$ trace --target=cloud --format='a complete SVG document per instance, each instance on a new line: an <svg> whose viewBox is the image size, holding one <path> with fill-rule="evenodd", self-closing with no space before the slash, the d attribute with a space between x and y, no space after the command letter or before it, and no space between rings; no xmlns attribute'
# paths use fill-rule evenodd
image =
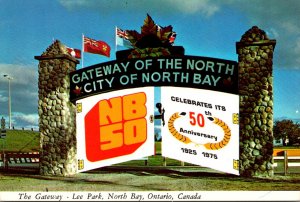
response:
<svg viewBox="0 0 300 202"><path fill-rule="evenodd" d="M3 96L2 94L3 90L2 93L0 90L0 102L7 102L8 100L8 98Z"/></svg>
<svg viewBox="0 0 300 202"><path fill-rule="evenodd" d="M88 9L93 12L97 12L102 15L109 15L116 11L116 10L121 12L150 13L159 12L165 15L199 15L207 19L215 16L226 10L231 10L240 15L243 19L247 19L247 21L249 28L255 25L268 33L269 38L276 39L277 42L274 54L274 68L289 68L300 69L300 56L297 46L295 49L295 43L300 37L300 25L299 21L300 17L300 11L299 13L300 4L300 0L290 0L286 1L278 0L267 1L255 0L248 1L234 0L190 0L186 1L178 0L129 0L125 1L115 0L104 0L100 1L94 0L59 0L60 4L69 10Z"/></svg>
<svg viewBox="0 0 300 202"><path fill-rule="evenodd" d="M300 37L300 22L299 24L300 14L299 10L300 6L300 1L296 0L292 0L284 1L280 0L264 1L259 0L245 1L234 1L232 0L227 2L227 6L229 6L240 11L245 15L249 22L250 26L256 25L265 31L269 34L269 38L276 39L277 42L274 54L274 66L281 68L287 68L300 69L300 56L298 46L295 49L295 42L297 43Z"/></svg>
<svg viewBox="0 0 300 202"><path fill-rule="evenodd" d="M13 117L12 120L13 124L18 123L19 126L24 127L30 127L37 126L38 124L39 117L38 114L25 114L20 112L16 112Z"/></svg>
<svg viewBox="0 0 300 202"><path fill-rule="evenodd" d="M280 23L280 25L286 32L287 30L287 33L295 34L299 34L300 32L300 26L298 25L297 24L297 23L289 21L285 21L285 22Z"/></svg>
<svg viewBox="0 0 300 202"><path fill-rule="evenodd" d="M8 97L8 80L2 76L3 74L7 74L14 78L11 81L11 104L12 120L14 120L14 125L18 127L22 126L24 127L27 125L33 125L37 126L38 122L36 118L33 118L35 113L37 117L38 99L38 71L35 65L9 64L0 64L0 115L3 116L8 117L8 103L7 105ZM24 118L21 117L24 116Z"/></svg>
<svg viewBox="0 0 300 202"><path fill-rule="evenodd" d="M13 79L11 82L12 84L25 85L26 85L35 81L37 81L38 75L37 66L35 65L14 64L0 64L1 76L0 81L1 85L3 83L7 83L7 79L3 78L3 74L7 74L14 78Z"/></svg>
<svg viewBox="0 0 300 202"><path fill-rule="evenodd" d="M170 6L171 5L179 11L183 13L189 14L193 14L198 12L202 14L204 16L209 17L215 14L220 8L218 5L213 3L213 1L209 0L202 0L204 1L194 0L184 1L184 4L182 0L170 0L166 1L160 1L166 3L166 7Z"/></svg>
<svg viewBox="0 0 300 202"><path fill-rule="evenodd" d="M295 45L295 52L296 52L300 53L300 37L299 37L296 42Z"/></svg>
<svg viewBox="0 0 300 202"><path fill-rule="evenodd" d="M34 130L38 130L39 126L38 125L39 117L37 113L31 114L27 114L20 112L14 112L13 114L12 112L11 123L12 127L15 129L19 129L23 128L26 130L30 130L32 127ZM9 124L9 117L7 116L1 116L5 119L6 123L7 128Z"/></svg>
<svg viewBox="0 0 300 202"><path fill-rule="evenodd" d="M219 9L218 5L213 2L215 1L209 0L201 0L203 1L195 0L190 0L186 1L178 0L131 0L127 1L113 0L101 0L103 1L92 0L88 1L84 0L58 0L62 5L69 10L75 10L84 8L93 9L93 10L103 14L110 14L111 11L119 10L122 11L122 10L139 12L145 12L143 13L158 11L162 13L168 14L172 13L174 14L179 12L186 14L193 14L197 12L201 13L203 16L208 17L216 13Z"/></svg>
<svg viewBox="0 0 300 202"><path fill-rule="evenodd" d="M299 37L296 42L295 45L294 52L299 54L300 52L300 37ZM296 59L297 63L300 64L300 57L299 57L297 58Z"/></svg>
<svg viewBox="0 0 300 202"><path fill-rule="evenodd" d="M26 129L32 129L30 128L38 129L38 125L39 117L37 113L31 114L25 114L21 112L13 112L11 118L11 125L16 129L20 129L24 127ZM7 128L9 124L9 119L8 115L2 115L0 118L2 118L2 116L5 120Z"/></svg>

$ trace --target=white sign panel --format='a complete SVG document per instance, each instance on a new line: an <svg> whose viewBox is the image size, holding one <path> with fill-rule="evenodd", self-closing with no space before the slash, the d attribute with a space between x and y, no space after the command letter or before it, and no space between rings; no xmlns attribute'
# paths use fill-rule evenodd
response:
<svg viewBox="0 0 300 202"><path fill-rule="evenodd" d="M77 113L76 117L77 129L77 146L78 172L81 172L101 167L146 157L154 154L154 125L153 121L154 97L154 87L145 87L143 88L137 88L115 91L96 95L82 99L76 101Z"/></svg>
<svg viewBox="0 0 300 202"><path fill-rule="evenodd" d="M162 155L166 157L210 168L228 173L239 175L239 167L238 163L239 157L239 127L238 123L239 103L239 96L237 95L214 91L189 88L167 87L161 87L161 94L162 106L165 111L164 116L165 124L162 128Z"/></svg>

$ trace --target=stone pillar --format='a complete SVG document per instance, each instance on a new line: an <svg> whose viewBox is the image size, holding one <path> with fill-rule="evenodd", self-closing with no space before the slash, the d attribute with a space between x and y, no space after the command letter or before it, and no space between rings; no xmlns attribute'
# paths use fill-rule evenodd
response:
<svg viewBox="0 0 300 202"><path fill-rule="evenodd" d="M39 94L38 108L39 116L40 140L40 175L65 176L75 174L77 166L76 157L76 133L75 106L70 102L69 97L70 86L69 77L69 73L75 70L76 66L79 62L68 54L65 46L58 41L56 41L40 56L35 56L35 59L39 60L39 65L38 69L39 73L39 82L38 80Z"/></svg>
<svg viewBox="0 0 300 202"><path fill-rule="evenodd" d="M254 26L242 36L241 41L236 43L238 57L239 79L240 111L240 172L242 176L254 176L269 177L273 176L273 161L272 157L273 151L273 78L272 74L273 56L273 52L276 44L276 40L269 40L264 31L255 26Z"/></svg>

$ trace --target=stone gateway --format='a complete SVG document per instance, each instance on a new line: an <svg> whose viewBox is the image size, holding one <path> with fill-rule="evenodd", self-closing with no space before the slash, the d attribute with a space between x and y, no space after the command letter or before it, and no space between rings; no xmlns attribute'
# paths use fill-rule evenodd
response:
<svg viewBox="0 0 300 202"><path fill-rule="evenodd" d="M233 82L238 82L238 91L240 102L239 117L238 121L240 130L240 152L239 161L234 163L242 176L273 176L272 156L273 152L273 78L272 74L273 56L276 41L269 39L264 31L254 26L243 35L240 41L236 43L236 49L238 56L238 81L232 80L234 65L223 63L221 59L215 62L208 59L204 61L186 57L186 62L177 58L173 60L159 60L158 63L168 67L164 74L149 73L144 75L145 82L163 80L168 82L180 79L182 86L189 77L188 75L180 75L179 70L189 67L188 73L193 75L193 81L199 84L197 88L203 88L202 84L208 88L214 90L211 86L230 86ZM135 73L151 69L152 62L149 58L145 64L138 60L133 64L136 69L129 68L130 62L110 62L91 68L86 68L77 74L76 65L80 63L67 52L66 48L60 41L56 41L40 56L34 57L39 61L39 99L38 103L40 138L40 175L63 176L72 175L77 172L76 143L76 108L74 102L79 94L87 96L104 88L112 87L117 78L123 78L120 87L126 82L125 73L131 71L128 77L134 86ZM192 100L179 99L172 96L173 103L182 102L199 107L211 108L212 106ZM169 199L171 195L149 195L147 199ZM202 195L188 196L181 194L179 199L200 199ZM129 54L126 52L122 52L118 57ZM216 76L219 73L223 75L222 79ZM210 71L210 74L202 74L204 71ZM103 77L108 74L109 79Z"/></svg>

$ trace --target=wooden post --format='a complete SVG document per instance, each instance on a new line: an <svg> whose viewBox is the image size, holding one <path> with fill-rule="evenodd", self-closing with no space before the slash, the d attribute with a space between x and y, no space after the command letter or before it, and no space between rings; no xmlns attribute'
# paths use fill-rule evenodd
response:
<svg viewBox="0 0 300 202"><path fill-rule="evenodd" d="M284 154L284 175L287 175L288 165L288 159L287 152L285 149Z"/></svg>
<svg viewBox="0 0 300 202"><path fill-rule="evenodd" d="M6 154L4 152L3 157L4 169L7 170L8 168L8 160L10 160L6 158Z"/></svg>
<svg viewBox="0 0 300 202"><path fill-rule="evenodd" d="M163 157L163 166L166 167L167 166L166 157Z"/></svg>

